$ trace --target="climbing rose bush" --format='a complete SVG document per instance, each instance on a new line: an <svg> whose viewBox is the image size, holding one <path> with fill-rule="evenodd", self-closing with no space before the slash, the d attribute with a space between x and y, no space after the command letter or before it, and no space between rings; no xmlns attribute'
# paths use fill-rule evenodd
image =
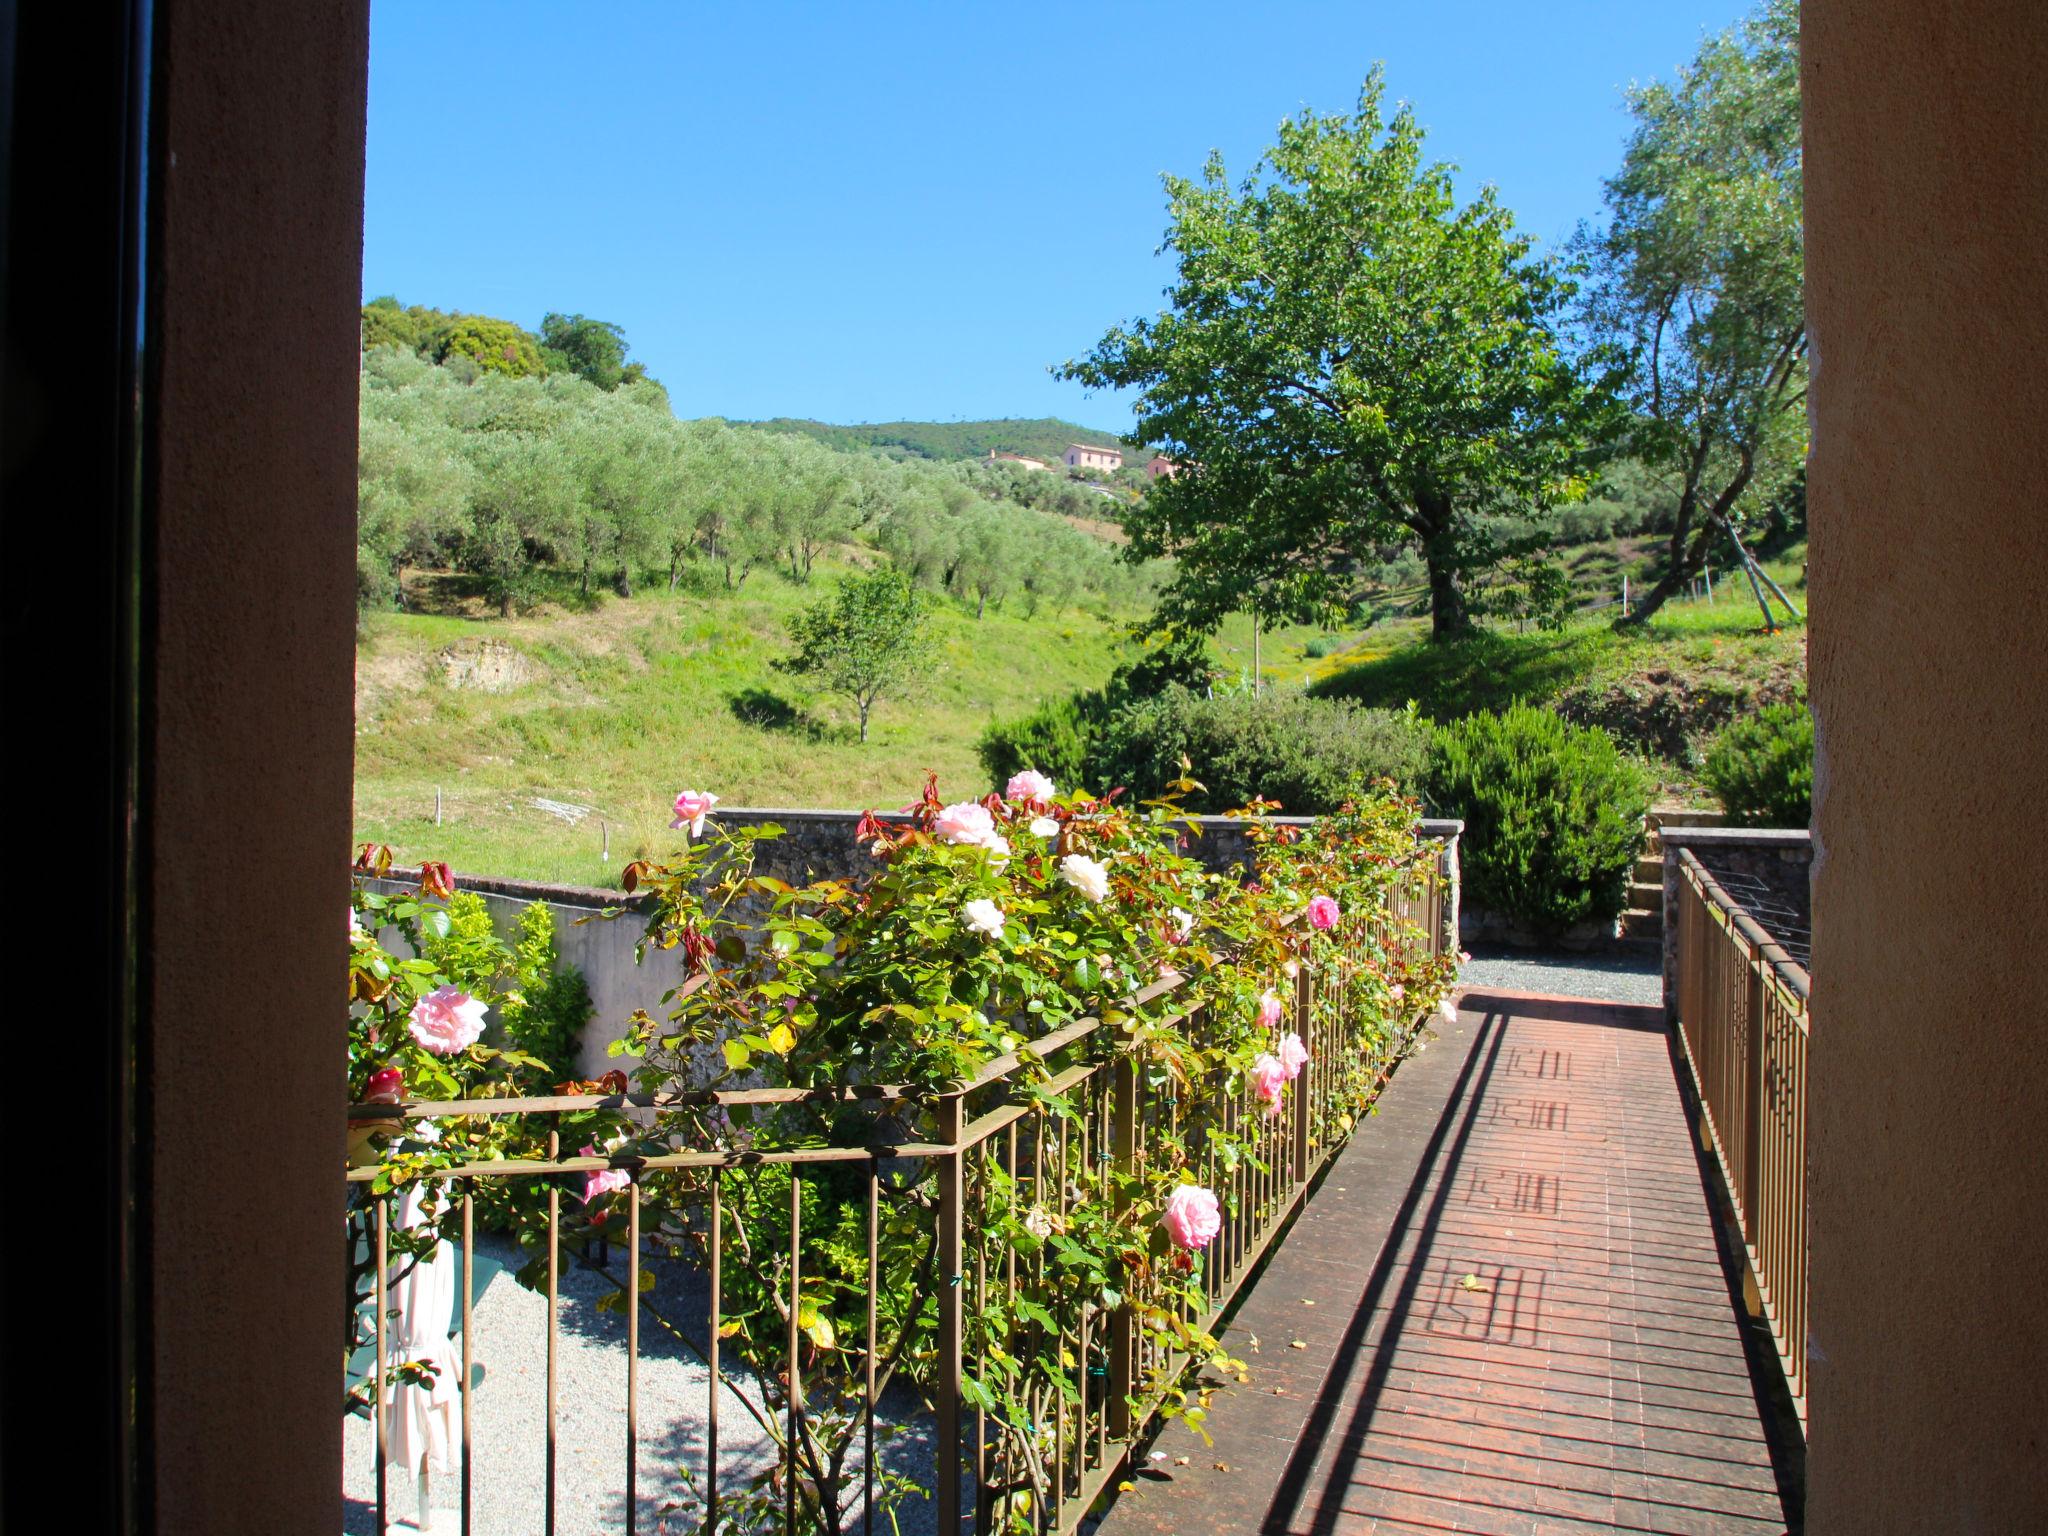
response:
<svg viewBox="0 0 2048 1536"><path fill-rule="evenodd" d="M858 1440L867 1375L933 1392L937 1159L904 1158L877 1184L876 1264L869 1267L865 1162L792 1167L742 1155L816 1146L868 1147L940 1139L943 1096L1003 1061L1000 1093L1034 1117L1015 1164L986 1150L963 1161L974 1242L1015 1260L1015 1284L969 1287L962 1396L989 1426L986 1525L1030 1530L1054 1416L1080 1368L1078 1320L1124 1311L1153 1344L1132 1398L1199 1427L1204 1390L1177 1362L1244 1374L1202 1328L1211 1246L1235 1210L1236 1172L1260 1172L1272 1136L1259 1111L1288 1108L1311 1049L1288 1026L1293 979L1306 971L1327 991L1307 1038L1344 1042L1314 1076L1331 1094L1309 1129L1318 1147L1342 1134L1413 1023L1449 985L1444 964L1384 944L1364 921L1417 866L1416 806L1380 792L1307 831L1272 824L1262 803L1241 813L1254 864L1242 880L1209 872L1194 855L1200 828L1169 798L1140 807L1047 784L1044 791L947 803L932 783L902 821L863 817L857 836L874 857L867 877L794 886L754 872L756 849L776 827L709 828L667 859L635 861L623 877L642 902L643 953L673 953L685 978L658 1011L636 1015L615 1051L659 1110L634 1119L603 1103L559 1117L563 1141L608 1166L580 1171L586 1198L566 1237L625 1294L626 1187L638 1185L644 1278L667 1263L703 1264L715 1222L723 1244L723 1347L751 1373L747 1411L794 1468L801 1527L836 1532L850 1507L845 1459ZM1140 1158L1107 1161L1064 1132L1081 1111L1060 1075L1127 1062L1148 1102L1180 1106L1147 1122ZM722 1505L727 1520L780 1527L787 1488L768 1476ZM487 1093L511 1073L478 1043L452 1059ZM634 1167L636 1158L679 1151L728 1153L724 1169ZM860 1090L768 1104L715 1095L716 1090ZM529 1208L525 1281L544 1274L547 1229ZM700 1352L708 1342L651 1307L644 1319ZM794 1445L789 1442L791 1365L805 1388ZM864 1352L869 1303L876 1307L877 1360Z"/></svg>

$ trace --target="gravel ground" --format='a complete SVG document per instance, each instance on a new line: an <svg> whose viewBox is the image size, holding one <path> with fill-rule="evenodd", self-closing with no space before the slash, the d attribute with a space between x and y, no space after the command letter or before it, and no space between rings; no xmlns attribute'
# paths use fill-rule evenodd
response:
<svg viewBox="0 0 2048 1536"><path fill-rule="evenodd" d="M1468 988L1493 987L1656 1006L1662 1003L1661 955L1655 952L1600 954L1529 950L1502 946L1478 946L1471 951L1472 959L1462 968L1461 981Z"/></svg>
<svg viewBox="0 0 2048 1536"><path fill-rule="evenodd" d="M505 1272L492 1275L475 1302L475 1357L484 1372L473 1402L473 1436L477 1460L473 1507L475 1536L535 1536L542 1530L545 1497L546 1301ZM625 1317L595 1308L610 1283L590 1271L564 1269L557 1327L558 1410L557 1529L561 1536L592 1536L625 1528ZM675 1465L685 1460L701 1480L710 1373L650 1317L643 1316L638 1379L638 1529L655 1533L662 1506L685 1495ZM739 1393L760 1401L750 1379L727 1368L720 1389L720 1478L725 1489L773 1461L771 1444L748 1414ZM344 1420L344 1530L354 1536L375 1536L374 1436L369 1420ZM931 1434L906 1395L891 1394L881 1415L906 1426L884 1451L885 1463L928 1484L931 1474ZM701 1278L663 1264L649 1306L701 1334L708 1300ZM460 1532L460 1434L450 1472L432 1480L435 1532ZM394 1469L386 1487L392 1530L414 1531L415 1491L409 1476ZM932 1502L912 1498L897 1505L902 1536L929 1536L935 1523ZM503 1237L479 1236L479 1253L513 1271L524 1261L516 1245ZM849 1476L860 1477L857 1454Z"/></svg>

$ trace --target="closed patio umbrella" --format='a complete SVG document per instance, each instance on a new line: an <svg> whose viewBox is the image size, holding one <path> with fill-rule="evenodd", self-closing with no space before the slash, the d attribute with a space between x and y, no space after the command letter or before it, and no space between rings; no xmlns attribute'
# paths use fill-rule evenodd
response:
<svg viewBox="0 0 2048 1536"><path fill-rule="evenodd" d="M453 1245L440 1241L430 1256L410 1262L392 1288L395 1342L389 1366L420 1362L435 1368L432 1384L405 1382L385 1385L390 1462L417 1477L420 1528L430 1525L429 1474L451 1470L450 1448L456 1436L461 1366L450 1339L456 1271ZM398 1226L403 1230L429 1224L421 1205L425 1186L423 1180L408 1187L402 1199Z"/></svg>

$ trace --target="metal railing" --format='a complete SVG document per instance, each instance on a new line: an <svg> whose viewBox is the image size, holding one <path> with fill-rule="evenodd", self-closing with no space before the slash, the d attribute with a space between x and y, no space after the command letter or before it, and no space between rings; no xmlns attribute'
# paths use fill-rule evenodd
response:
<svg viewBox="0 0 2048 1536"><path fill-rule="evenodd" d="M785 1530L877 1528L877 1418L890 1377L912 1380L924 1405L933 1457L924 1484L944 1536L1020 1524L1058 1536L1074 1530L1115 1478L1188 1363L1164 1330L1136 1323L1132 1299L1105 1307L1047 1285L1051 1257L991 1244L1002 1214L1029 1203L1060 1228L1080 1199L1122 1201L1118 1177L1185 1151L1223 1205L1223 1229L1198 1260L1200 1305L1186 1321L1205 1330L1223 1315L1427 1021L1406 1015L1390 1030L1364 996L1368 965L1395 955L1443 954L1448 857L1439 857L1372 914L1346 915L1337 956L1318 972L1304 964L1293 985L1291 1024L1312 1054L1277 1115L1220 1089L1150 1082L1095 1018L1084 1018L991 1063L972 1081L939 1093L892 1087L763 1089L350 1106L350 1122L633 1110L704 1107L828 1105L841 1119L857 1104L869 1113L867 1143L740 1151L687 1149L635 1156L562 1156L559 1134L546 1135L547 1157L480 1162L433 1170L454 1197L443 1230L461 1235L461 1530L469 1536L480 1451L473 1424L475 1265L469 1261L479 1186L506 1178L545 1183L546 1447L543 1529L552 1536L557 1520L557 1328L562 1265L582 1240L561 1209L561 1185L594 1169L630 1172L619 1304L626 1313L625 1532L651 1529L638 1486L643 1183L665 1177L689 1180L701 1204L696 1247L709 1298L690 1347L710 1372L699 1465L688 1469L706 1530L717 1530L730 1475L721 1465L720 1400L729 1385L754 1390L774 1422ZM849 1524L798 1498L799 1483L827 1474L808 1418L822 1412L803 1376L803 1189L829 1178L837 1201L861 1202L870 1278L864 1336L840 1341L841 1358L858 1356L851 1414L862 1491ZM774 1273L787 1330L779 1362L750 1374L721 1361L722 1295L733 1261L735 1203L765 1169L788 1168L788 1246ZM1035 1396L1021 1425L963 1387L971 1363L1005 1342L984 1326L993 1315L1016 1321L1018 1296L1037 1297L1070 1372L1058 1389ZM391 1195L370 1192L376 1167L348 1172L374 1261L374 1383L390 1380ZM933 1246L915 1275L878 1276L882 1224L910 1207L935 1228ZM388 1520L386 1393L374 1390L377 1529ZM915 1299L893 1319L882 1316L879 1297L907 1280ZM1172 974L1137 994L1140 1004L1169 997L1186 983ZM889 1126L925 1132L918 1139L872 1140ZM1198 1024L1201 1004L1179 1016Z"/></svg>
<svg viewBox="0 0 2048 1536"><path fill-rule="evenodd" d="M1690 849L1678 849L1678 1005L1679 1031L1706 1121L1705 1127L1738 1219L1747 1256L1746 1297L1752 1312L1768 1320L1794 1404L1804 1422L1807 1356L1807 1145L1808 975L1720 885Z"/></svg>

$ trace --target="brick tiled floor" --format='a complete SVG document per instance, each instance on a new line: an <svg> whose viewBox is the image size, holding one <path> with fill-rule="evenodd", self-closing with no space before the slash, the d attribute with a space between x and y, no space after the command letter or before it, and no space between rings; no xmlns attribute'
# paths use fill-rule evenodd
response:
<svg viewBox="0 0 2048 1536"><path fill-rule="evenodd" d="M1219 1393L1209 1419L1213 1448L1172 1427L1103 1522L1103 1536L1225 1532L1352 1533L1785 1532L1788 1523L1658 1009L1501 993L1467 995L1459 1023L1398 1074L1380 1109L1341 1156L1232 1323L1225 1342L1251 1365L1252 1384Z"/></svg>

